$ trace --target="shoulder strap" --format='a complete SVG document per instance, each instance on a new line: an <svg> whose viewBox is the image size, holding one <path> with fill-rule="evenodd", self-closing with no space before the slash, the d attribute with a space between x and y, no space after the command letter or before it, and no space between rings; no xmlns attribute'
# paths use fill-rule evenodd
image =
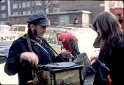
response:
<svg viewBox="0 0 124 85"><path fill-rule="evenodd" d="M26 35L27 39L28 47L31 53L32 52L33 52L30 39L28 35L29 34Z"/></svg>
<svg viewBox="0 0 124 85"><path fill-rule="evenodd" d="M48 43L44 38L43 40L45 43L46 44L50 47L51 50L57 54L57 57L59 55Z"/></svg>

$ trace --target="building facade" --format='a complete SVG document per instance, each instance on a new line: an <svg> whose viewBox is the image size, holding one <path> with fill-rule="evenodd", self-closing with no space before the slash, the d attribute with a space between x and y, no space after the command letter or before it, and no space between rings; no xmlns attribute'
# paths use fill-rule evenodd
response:
<svg viewBox="0 0 124 85"><path fill-rule="evenodd" d="M53 26L69 26L84 27L89 27L90 24L91 26L90 22L91 24L90 17L91 12L87 11L80 10L82 11L72 11L66 12L52 13L47 14L48 17L50 21L50 25ZM11 24L27 24L27 22L26 22L28 17L30 16L28 15L24 15L26 16L16 16L18 17L14 16L9 17L9 21L11 21ZM74 19L77 19L78 20L77 24L74 25Z"/></svg>
<svg viewBox="0 0 124 85"><path fill-rule="evenodd" d="M18 16L22 15L20 16L25 15L29 15L36 12L41 11L48 13L51 12L55 12L55 7L57 10L57 4L56 6L57 2L55 1L47 1L33 0L9 0L10 2L10 6L11 10L10 8L11 11L10 16Z"/></svg>
<svg viewBox="0 0 124 85"><path fill-rule="evenodd" d="M51 25L68 25L73 24L73 21L76 17L78 21L78 25L85 26L87 24L91 25L94 19L97 15L98 14L103 11L109 11L110 7L114 7L120 5L118 6L122 6L122 1L79 1L63 1L57 0L49 1L31 0L4 0L0 3L2 4L4 1L8 1L7 4L6 8L8 8L7 14L6 15L8 15L8 22L11 24L26 24L26 21L29 15L36 12L41 11L45 12L48 16L51 22ZM5 11L2 9L6 9L3 7L1 7L2 10L0 13L3 13L2 11ZM5 15L3 14L1 14L1 15L5 17Z"/></svg>
<svg viewBox="0 0 124 85"><path fill-rule="evenodd" d="M1 0L0 3L0 24L7 24L8 22L8 5L7 0Z"/></svg>
<svg viewBox="0 0 124 85"><path fill-rule="evenodd" d="M15 0L9 0L10 6L10 10L11 10L9 14L9 20L10 24L25 24L26 22L26 20L28 17L30 15L37 12L42 11L48 14L49 13L53 13L57 12L59 8L57 7L58 1L54 0L55 1L47 1L33 0L35 1L31 0L17 0L19 1Z"/></svg>
<svg viewBox="0 0 124 85"><path fill-rule="evenodd" d="M103 11L104 11L104 6L101 6L101 4L104 4L104 1L54 1L55 2L51 4L50 3L48 7L49 7L47 11L48 17L50 17L51 25L72 25L75 17L76 18L78 19L78 23L76 23L80 26L87 26L87 24L90 26L95 16L99 13ZM30 1L31 4L32 3L35 5L30 5L30 7L26 6L28 5L22 6L22 8L18 7L15 8L17 9L12 10L12 13L10 17L9 15L9 21L11 21L11 24L19 24L18 23L22 24L26 23L25 20L26 20L25 16L27 16L35 12L45 10L44 9L42 6L43 4L42 5L43 2L41 1L36 2L34 1ZM18 4L17 5L19 6L20 3L24 4L24 3L29 5L29 0L24 2L25 1L12 2L11 0L11 4ZM41 8L39 8L37 7L38 3ZM18 17L16 15L20 16L20 19L18 19ZM23 22L22 21L22 16L24 17ZM31 11L30 13L27 11ZM29 8L34 8L32 9ZM39 4L39 3L41 3L41 4ZM12 5L11 6L12 9ZM79 12L80 10L80 14ZM37 8L37 11L36 10ZM21 12L22 11L24 12ZM20 12L22 13L19 13ZM52 18L53 17L55 18ZM13 23L12 22L13 20Z"/></svg>

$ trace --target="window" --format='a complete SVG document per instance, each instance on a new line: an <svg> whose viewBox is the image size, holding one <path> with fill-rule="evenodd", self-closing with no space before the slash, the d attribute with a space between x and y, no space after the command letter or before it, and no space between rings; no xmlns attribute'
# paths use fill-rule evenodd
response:
<svg viewBox="0 0 124 85"><path fill-rule="evenodd" d="M30 15L31 13L30 9L28 12L27 10L27 14Z"/></svg>
<svg viewBox="0 0 124 85"><path fill-rule="evenodd" d="M32 2L27 2L27 7L30 7L31 3Z"/></svg>
<svg viewBox="0 0 124 85"><path fill-rule="evenodd" d="M17 27L13 27L13 31L17 31Z"/></svg>
<svg viewBox="0 0 124 85"><path fill-rule="evenodd" d="M60 8L54 8L53 10L54 14L55 12L59 12L60 10Z"/></svg>
<svg viewBox="0 0 124 85"><path fill-rule="evenodd" d="M21 12L18 12L18 15L21 15Z"/></svg>
<svg viewBox="0 0 124 85"><path fill-rule="evenodd" d="M1 2L6 2L6 0L1 0Z"/></svg>
<svg viewBox="0 0 124 85"><path fill-rule="evenodd" d="M22 7L20 2L19 4L19 8L21 8Z"/></svg>
<svg viewBox="0 0 124 85"><path fill-rule="evenodd" d="M2 13L2 18L6 18L6 13Z"/></svg>
<svg viewBox="0 0 124 85"><path fill-rule="evenodd" d="M33 0L31 3L31 6L35 6L35 2Z"/></svg>
<svg viewBox="0 0 124 85"><path fill-rule="evenodd" d="M26 11L23 11L23 15L26 15Z"/></svg>
<svg viewBox="0 0 124 85"><path fill-rule="evenodd" d="M18 15L18 12L14 12L13 15Z"/></svg>
<svg viewBox="0 0 124 85"><path fill-rule="evenodd" d="M36 1L36 5L40 5L38 6L42 5L42 2L41 1Z"/></svg>
<svg viewBox="0 0 124 85"><path fill-rule="evenodd" d="M38 8L37 10L34 11L39 12Z"/></svg>
<svg viewBox="0 0 124 85"><path fill-rule="evenodd" d="M59 18L59 24L60 26L64 26L69 25L69 15L60 15Z"/></svg>
<svg viewBox="0 0 124 85"><path fill-rule="evenodd" d="M26 32L25 31L25 27L24 26L20 26L19 28L18 26L18 31Z"/></svg>
<svg viewBox="0 0 124 85"><path fill-rule="evenodd" d="M54 4L60 3L59 2L59 0L54 0L53 3Z"/></svg>
<svg viewBox="0 0 124 85"><path fill-rule="evenodd" d="M123 5L121 1L119 1L115 3L115 6L118 7L124 7L121 5Z"/></svg>
<svg viewBox="0 0 124 85"><path fill-rule="evenodd" d="M17 4L13 4L13 9L17 9L18 7L18 5Z"/></svg>
<svg viewBox="0 0 124 85"><path fill-rule="evenodd" d="M22 7L26 7L26 3L24 3L26 2L22 3Z"/></svg>
<svg viewBox="0 0 124 85"><path fill-rule="evenodd" d="M6 10L6 6L4 5L5 6L1 6L1 10Z"/></svg>

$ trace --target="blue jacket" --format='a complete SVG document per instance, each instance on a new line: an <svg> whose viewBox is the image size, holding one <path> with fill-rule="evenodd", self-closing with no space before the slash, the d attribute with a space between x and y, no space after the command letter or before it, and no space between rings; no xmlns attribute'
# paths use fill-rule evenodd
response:
<svg viewBox="0 0 124 85"><path fill-rule="evenodd" d="M26 33L26 35L25 35L14 41L11 47L10 48L9 53L5 66L4 71L9 75L13 75L17 73L18 73L19 80L19 84L22 85L27 85L26 83L27 81L32 79L32 73L31 71L32 69L30 65L27 61L20 63L20 57L21 53L25 52L29 52L30 51L28 45L27 40ZM31 45L33 52L35 52L39 58L39 64L43 65L46 64L53 62L58 62L63 61L60 58L60 57L55 56L55 54L48 44L49 43L45 44L47 43L43 41L43 43L39 45L39 44L36 40L34 36L32 34L30 30L28 31L28 35L30 39Z"/></svg>

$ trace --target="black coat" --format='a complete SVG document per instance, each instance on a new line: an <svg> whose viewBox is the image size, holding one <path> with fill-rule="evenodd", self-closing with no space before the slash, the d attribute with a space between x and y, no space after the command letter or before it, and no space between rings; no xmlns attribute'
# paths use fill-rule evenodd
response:
<svg viewBox="0 0 124 85"><path fill-rule="evenodd" d="M25 34L24 36L20 37L20 38L13 42L12 46L10 48L9 53L5 66L5 73L7 73L9 75L16 75L14 74L18 73L19 80L19 84L22 85L27 85L26 83L27 81L32 79L32 73L31 71L32 69L30 65L27 61L20 63L20 57L21 53L25 52L29 52L29 48L27 42L27 38ZM39 58L39 64L47 64L53 62L60 61L62 60L58 57L54 55L56 54L50 49L49 45L48 45L44 42L42 42L41 46L43 46L47 52L47 53L40 47L36 41L36 38L35 40L34 35L33 37L31 32L30 34L30 30L28 34L30 35L29 37L31 40L31 45L34 53L35 52Z"/></svg>
<svg viewBox="0 0 124 85"><path fill-rule="evenodd" d="M110 49L107 49L103 51L100 51L99 57L98 58L101 62L105 63L105 64L110 70L110 74L112 81L113 85L123 85L124 83L124 65L123 67L124 63L124 36L121 41L120 41L118 45L114 46L111 47L111 52L111 53L109 56L108 53L109 51L107 50L110 50Z"/></svg>

